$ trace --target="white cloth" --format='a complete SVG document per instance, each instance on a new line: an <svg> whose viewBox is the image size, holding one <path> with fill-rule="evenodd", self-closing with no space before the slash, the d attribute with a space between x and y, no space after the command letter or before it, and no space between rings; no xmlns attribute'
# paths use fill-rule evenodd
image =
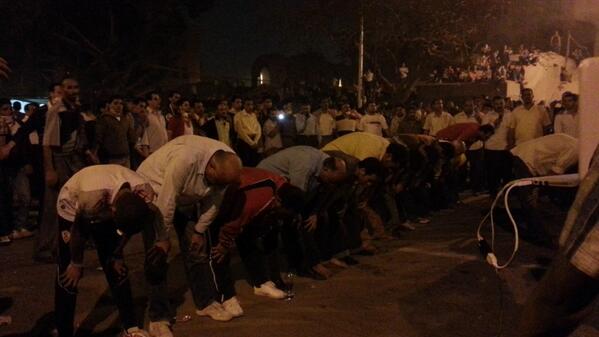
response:
<svg viewBox="0 0 599 337"><path fill-rule="evenodd" d="M522 105L513 110L513 124L512 126L515 130L515 141L516 145L520 144L527 141L538 138L543 136L543 129L551 124L547 110L536 104L533 105L529 110Z"/></svg>
<svg viewBox="0 0 599 337"><path fill-rule="evenodd" d="M487 119L491 125L495 126L495 131L493 135L485 142L485 149L490 150L507 150L508 144L508 133L513 124L513 117L511 112L507 111L503 111L503 117L499 123L499 125L496 125L499 118L499 114L494 111L487 114Z"/></svg>
<svg viewBox="0 0 599 337"><path fill-rule="evenodd" d="M518 145L511 150L512 154L520 158L528 167L535 176L543 176L557 174L563 174L568 168L576 163L578 159L578 140L566 134L561 133L549 135L531 140Z"/></svg>
<svg viewBox="0 0 599 337"><path fill-rule="evenodd" d="M215 122L217 132L219 140L228 146L231 146L230 131L230 123L225 119L218 120L218 118Z"/></svg>
<svg viewBox="0 0 599 337"><path fill-rule="evenodd" d="M113 204L117 194L125 184L129 184L131 190L150 204L156 201L156 195L149 182L140 175L133 171L120 165L109 164L111 165L98 165L87 167L79 171L68 180L61 189L59 193L56 207L58 215L64 219L71 222L75 221L76 216L81 216L85 218L112 218L112 212L110 208ZM162 240L165 238L164 230L158 233Z"/></svg>
<svg viewBox="0 0 599 337"><path fill-rule="evenodd" d="M443 111L438 117L435 113L431 113L427 115L423 126L423 130L428 131L428 134L434 136L438 133L437 132L451 125L455 124L454 118L447 112Z"/></svg>
<svg viewBox="0 0 599 337"><path fill-rule="evenodd" d="M554 133L564 133L576 138L579 138L579 113L573 114L566 112L555 116L554 127Z"/></svg>
<svg viewBox="0 0 599 337"><path fill-rule="evenodd" d="M211 157L219 150L234 153L232 149L223 143L206 137L192 136L179 136L166 144L142 162L137 172L148 180L154 190L158 195L156 205L164 216L164 223L167 229L172 228L174 215L176 206L199 203L200 215L195 227L197 232L204 232L216 215L224 193L224 188L210 187L205 179L205 169Z"/></svg>
<svg viewBox="0 0 599 337"><path fill-rule="evenodd" d="M299 135L311 136L318 135L318 121L317 117L310 113L307 117L302 114L296 114L296 127Z"/></svg>
<svg viewBox="0 0 599 337"><path fill-rule="evenodd" d="M386 120L384 116L378 112L374 114L367 114L362 117L358 125L358 130L365 132L374 134L378 136L383 136L383 130L388 130L388 125Z"/></svg>
<svg viewBox="0 0 599 337"><path fill-rule="evenodd" d="M168 139L168 135L166 127L166 122L165 118L160 111L154 111L148 108L147 120L148 118L148 126L146 127L147 135L149 142L149 152L152 153L156 151L165 144L167 143Z"/></svg>

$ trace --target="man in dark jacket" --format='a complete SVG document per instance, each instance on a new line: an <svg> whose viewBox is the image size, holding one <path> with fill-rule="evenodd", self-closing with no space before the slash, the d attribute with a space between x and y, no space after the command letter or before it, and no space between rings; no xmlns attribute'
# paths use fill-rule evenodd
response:
<svg viewBox="0 0 599 337"><path fill-rule="evenodd" d="M230 146L235 143L235 133L234 129L229 120L228 115L228 104L226 100L222 100L219 104L214 118L209 120L201 127L201 131L203 132L205 136L213 139L218 140Z"/></svg>
<svg viewBox="0 0 599 337"><path fill-rule="evenodd" d="M117 96L113 96L109 101L109 109L98 118L96 125L95 140L96 138L95 146L100 162L104 164L117 164L125 167L130 168L130 149L134 147L136 142L135 132L132 119L127 115L123 115L123 101L121 97Z"/></svg>

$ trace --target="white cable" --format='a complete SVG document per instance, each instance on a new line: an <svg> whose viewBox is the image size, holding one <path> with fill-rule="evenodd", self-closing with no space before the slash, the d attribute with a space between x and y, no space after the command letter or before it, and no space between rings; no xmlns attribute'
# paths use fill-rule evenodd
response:
<svg viewBox="0 0 599 337"><path fill-rule="evenodd" d="M533 180L525 178L509 182L500 190L492 204L490 210L481 221L477 230L477 238L479 242L484 241L484 237L481 234L481 230L486 220L490 218L491 226L491 241L490 252L487 253L486 259L488 263L498 270L506 268L513 260L519 248L519 234L516 222L515 221L509 208L509 194L513 188L531 185L534 183ZM512 224L514 232L514 247L509 259L505 263L500 265L495 254L495 236L496 236L494 220L494 210L502 195L504 195L504 204L510 220Z"/></svg>

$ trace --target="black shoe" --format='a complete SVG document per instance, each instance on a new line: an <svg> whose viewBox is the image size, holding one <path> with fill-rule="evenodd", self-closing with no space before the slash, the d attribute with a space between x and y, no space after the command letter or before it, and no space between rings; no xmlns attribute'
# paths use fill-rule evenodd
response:
<svg viewBox="0 0 599 337"><path fill-rule="evenodd" d="M314 271L310 269L306 270L302 270L298 271L298 276L312 279L321 281L322 280L326 280L327 278Z"/></svg>
<svg viewBox="0 0 599 337"><path fill-rule="evenodd" d="M344 262L348 265L350 266L359 264L359 261L355 259L350 256L346 256L340 259L340 260Z"/></svg>

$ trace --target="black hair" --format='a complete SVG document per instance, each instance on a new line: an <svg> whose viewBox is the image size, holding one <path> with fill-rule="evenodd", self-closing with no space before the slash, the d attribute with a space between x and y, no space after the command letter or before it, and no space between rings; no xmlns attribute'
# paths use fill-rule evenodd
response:
<svg viewBox="0 0 599 337"><path fill-rule="evenodd" d="M182 95L181 94L179 91L173 90L174 91L170 91L168 97L169 98L173 97L176 94Z"/></svg>
<svg viewBox="0 0 599 337"><path fill-rule="evenodd" d="M480 126L479 131L480 132L488 134L493 134L495 132L495 128L491 125L490 124L487 124Z"/></svg>
<svg viewBox="0 0 599 337"><path fill-rule="evenodd" d="M390 154L393 162L399 164L404 163L408 161L408 152L406 148L406 147L396 143L390 143L385 152Z"/></svg>
<svg viewBox="0 0 599 337"><path fill-rule="evenodd" d="M113 95L111 96L110 96L107 102L110 104L111 103L115 100L123 100L123 96L117 95Z"/></svg>
<svg viewBox="0 0 599 337"><path fill-rule="evenodd" d="M504 97L498 95L493 97L493 101L500 100L504 101Z"/></svg>
<svg viewBox="0 0 599 337"><path fill-rule="evenodd" d="M132 99L133 104L138 105L141 103L146 103L146 100L140 97L137 97Z"/></svg>
<svg viewBox="0 0 599 337"><path fill-rule="evenodd" d="M323 167L332 171L336 171L337 169L336 161L336 157L332 156L330 156L323 161Z"/></svg>
<svg viewBox="0 0 599 337"><path fill-rule="evenodd" d="M301 212L304 208L306 200L305 196L305 192L299 188L288 183L285 183L278 188L276 193L281 201L281 205L285 208L289 210L293 211L297 213Z"/></svg>
<svg viewBox="0 0 599 337"><path fill-rule="evenodd" d="M372 157L368 157L358 163L358 168L363 169L364 169L366 175L375 175L378 177L382 177L384 169L381 163L378 159Z"/></svg>
<svg viewBox="0 0 599 337"><path fill-rule="evenodd" d="M160 93L157 91L151 91L149 92L145 95L146 102L147 101L151 101L152 99L153 95L157 95L160 96Z"/></svg>
<svg viewBox="0 0 599 337"><path fill-rule="evenodd" d="M573 93L569 91L568 91L563 94L563 97L567 97L571 98L575 101L578 101L578 95Z"/></svg>
<svg viewBox="0 0 599 337"><path fill-rule="evenodd" d="M531 91L529 92L533 93L533 89L531 88L522 88L521 90L521 94L522 93L526 91Z"/></svg>
<svg viewBox="0 0 599 337"><path fill-rule="evenodd" d="M115 214L114 219L118 229L122 231L125 236L129 237L141 231L145 224L152 214L149 206L141 197L131 191L122 191L121 194L115 202Z"/></svg>
<svg viewBox="0 0 599 337"><path fill-rule="evenodd" d="M6 98L0 98L0 106L4 105L8 105L10 106L11 104L10 99Z"/></svg>
<svg viewBox="0 0 599 337"><path fill-rule="evenodd" d="M24 110L26 111L30 108L28 107L32 107L32 106L37 108L38 107L40 106L36 103L29 103L24 106Z"/></svg>
<svg viewBox="0 0 599 337"><path fill-rule="evenodd" d="M61 83L58 82L55 82L51 83L48 87L48 93L54 92L56 86L61 86Z"/></svg>

